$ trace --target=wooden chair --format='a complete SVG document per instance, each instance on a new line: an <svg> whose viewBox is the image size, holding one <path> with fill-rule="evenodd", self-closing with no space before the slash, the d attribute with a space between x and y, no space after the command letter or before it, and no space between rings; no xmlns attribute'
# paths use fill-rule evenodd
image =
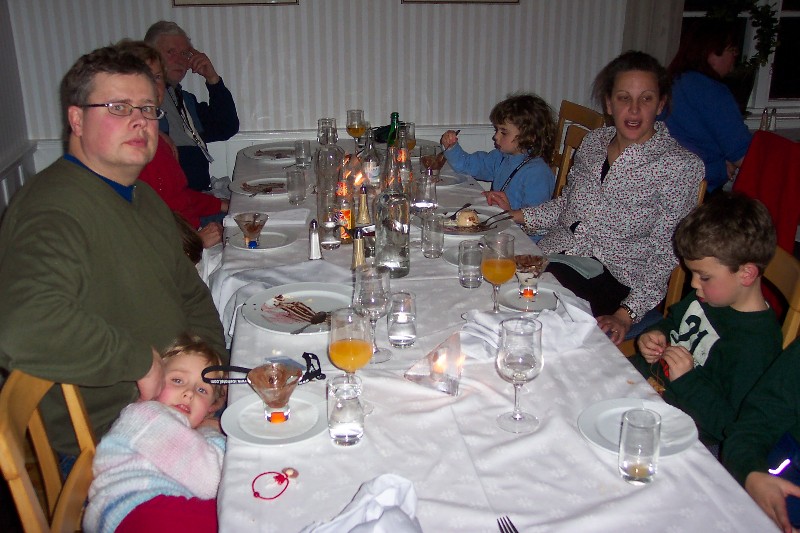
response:
<svg viewBox="0 0 800 533"><path fill-rule="evenodd" d="M679 263L673 270L668 281L667 291L663 303L663 316L666 317L670 307L682 299L684 295L684 290L686 283L687 272L683 264ZM636 346L635 339L629 339L622 342L618 347L623 354L628 358L636 354ZM702 205L707 187L707 182L702 180L699 186L697 196L697 206Z"/></svg>
<svg viewBox="0 0 800 533"><path fill-rule="evenodd" d="M592 130L600 127L604 125L604 115L586 107L566 100L562 100L559 111L559 115L555 140L556 149L553 155L551 166L555 169L561 168L561 162L564 157L562 149L562 142L564 138L565 123L577 124L588 130Z"/></svg>
<svg viewBox="0 0 800 533"><path fill-rule="evenodd" d="M765 270L764 278L780 292L787 301L788 306L786 310L782 328L783 340L783 347L785 348L796 339L800 330L800 261L780 247L776 247L776 254Z"/></svg>
<svg viewBox="0 0 800 533"><path fill-rule="evenodd" d="M572 166L574 153L579 147L584 138L589 131L577 125L573 124L568 127L564 143L563 153L560 156L560 162L557 171L553 198L560 196L567 181L567 177Z"/></svg>
<svg viewBox="0 0 800 533"><path fill-rule="evenodd" d="M0 468L8 484L25 532L72 532L81 530L81 521L85 502L92 479L92 463L95 453L95 438L81 397L76 385L61 385L79 445L80 453L67 479L62 483L56 455L49 442L38 406L42 399L55 383L14 370L0 391ZM40 502L25 466L25 456L26 434L29 434L44 482L45 502Z"/></svg>

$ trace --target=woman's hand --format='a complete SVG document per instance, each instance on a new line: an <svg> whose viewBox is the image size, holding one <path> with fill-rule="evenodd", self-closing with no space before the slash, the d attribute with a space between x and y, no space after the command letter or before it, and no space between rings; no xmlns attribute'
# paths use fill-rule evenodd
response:
<svg viewBox="0 0 800 533"><path fill-rule="evenodd" d="M209 248L221 242L222 242L223 230L222 226L218 222L213 222L208 224L199 230L198 233L203 243L203 248Z"/></svg>
<svg viewBox="0 0 800 533"><path fill-rule="evenodd" d="M650 365L656 362L663 356L665 350L668 346L666 337L664 333L657 330L653 330L640 335L637 341L637 345L639 352Z"/></svg>
<svg viewBox="0 0 800 533"><path fill-rule="evenodd" d="M441 136L440 143L446 151L447 150L458 142L458 137L456 132L452 130L448 130Z"/></svg>
<svg viewBox="0 0 800 533"><path fill-rule="evenodd" d="M159 352L154 348L152 348L152 361L151 366L148 372L136 382L139 393L139 397L138 401L148 401L156 399L160 394L163 388L165 376L161 357Z"/></svg>
<svg viewBox="0 0 800 533"><path fill-rule="evenodd" d="M790 533L794 531L789 521L786 506L786 498L789 494L800 498L800 487L784 479L761 472L751 472L746 478L744 487L748 493L759 506L776 524L784 533Z"/></svg>
<svg viewBox="0 0 800 533"><path fill-rule="evenodd" d="M597 321L598 325L601 329L615 345L619 345L625 338L632 325L632 321L626 310L620 308L612 315L605 315L597 317Z"/></svg>
<svg viewBox="0 0 800 533"><path fill-rule="evenodd" d="M497 206L504 210L510 210L511 208L508 198L505 192L499 191L488 191L482 193L487 200L488 205L493 206Z"/></svg>

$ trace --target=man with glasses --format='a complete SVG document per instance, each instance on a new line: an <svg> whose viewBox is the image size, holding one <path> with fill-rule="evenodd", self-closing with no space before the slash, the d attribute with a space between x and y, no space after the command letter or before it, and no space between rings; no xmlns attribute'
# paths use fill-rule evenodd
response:
<svg viewBox="0 0 800 533"><path fill-rule="evenodd" d="M223 82L207 55L195 49L186 33L175 22L160 21L153 24L146 33L144 40L161 54L166 69L167 92L162 105L166 114L160 125L162 131L170 135L178 150L179 160L188 179L189 187L196 190L207 190L210 185L209 165L213 160L205 143L228 140L239 131L239 121L232 95ZM182 89L180 84L189 69L205 78L209 99L208 103L198 101L195 95Z"/></svg>
<svg viewBox="0 0 800 533"><path fill-rule="evenodd" d="M209 293L182 249L180 235L170 210L149 186L137 186L137 176L155 154L161 110L157 105L156 87L149 67L138 58L111 45L80 57L61 83L61 100L68 126L68 154L29 180L17 193L0 226L0 368L20 370L53 381L79 384L96 436L101 437L125 405L137 399L153 399L161 389L163 374L158 352L184 332L200 335L221 353L225 353L221 325ZM54 448L65 457L77 450L63 402L51 395L42 408Z"/></svg>

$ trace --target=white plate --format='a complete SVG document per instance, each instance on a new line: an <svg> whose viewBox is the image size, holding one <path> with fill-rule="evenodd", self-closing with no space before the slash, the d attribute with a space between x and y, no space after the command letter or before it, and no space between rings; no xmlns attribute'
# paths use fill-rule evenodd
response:
<svg viewBox="0 0 800 533"><path fill-rule="evenodd" d="M229 237L228 243L235 248L240 249L256 251L265 251L285 247L295 242L297 238L294 232L289 233L278 230L267 229L263 229L260 236L257 248L249 248L245 245L243 235L239 230L234 230Z"/></svg>
<svg viewBox="0 0 800 533"><path fill-rule="evenodd" d="M284 311L277 307L275 297L282 294L285 302L302 302L316 312L326 312L349 306L352 302L352 287L348 285L327 283L306 282L278 286L255 294L246 300L242 307L242 314L246 320L255 326L273 332L283 334L289 334L306 323L288 316ZM299 335L326 335L329 327L323 323L318 325L312 325Z"/></svg>
<svg viewBox="0 0 800 533"><path fill-rule="evenodd" d="M257 160L272 162L286 163L295 161L295 149L293 145L279 146L275 146L268 144L260 144L244 148L242 152L246 157Z"/></svg>
<svg viewBox="0 0 800 533"><path fill-rule="evenodd" d="M655 411L661 415L661 441L660 456L664 457L680 453L690 447L698 439L698 432L695 424L691 417L680 410L663 402L659 402L632 398L623 398L603 401L586 408L578 417L578 427L584 437L593 444L611 453L618 454L621 428L623 414L630 409L643 407Z"/></svg>
<svg viewBox="0 0 800 533"><path fill-rule="evenodd" d="M462 184L467 181L467 177L462 175L440 175L439 180L437 183L437 188L444 188Z"/></svg>
<svg viewBox="0 0 800 533"><path fill-rule="evenodd" d="M446 218L444 221L454 225L444 225L444 234L446 238L458 237L464 240L465 238L478 237L491 233L498 233L512 226L513 220L504 220L494 225L489 229L478 231L473 231L455 226L455 222ZM487 218L500 212L500 209L492 207L477 207L473 206L468 208L476 211L480 221L486 220ZM453 206L449 207L438 207L435 212L442 214L451 214L458 210L460 206ZM417 227L421 227L421 222L419 218L415 217L412 223ZM497 218L502 220L502 216Z"/></svg>
<svg viewBox="0 0 800 533"><path fill-rule="evenodd" d="M285 177L274 176L274 177L262 178L236 182L232 182L228 186L232 193L249 196L254 194L243 189L244 184L256 185L268 183L273 183L277 185L283 185L282 189L273 192L263 193L256 193L256 196L269 196L274 197L287 196L288 193L285 187L286 181Z"/></svg>
<svg viewBox="0 0 800 533"><path fill-rule="evenodd" d="M327 420L325 399L310 393L296 389L290 398L289 405L291 410L289 420L280 424L273 424L264 419L264 402L254 393L247 395L225 409L221 418L221 426L228 437L251 444L269 446L285 445L303 441L322 433L327 427Z"/></svg>
<svg viewBox="0 0 800 533"><path fill-rule="evenodd" d="M546 289L539 289L534 299L523 298L519 294L519 284L515 282L502 287L498 296L498 300L499 304L505 307L516 310L535 312L541 311L545 309L555 310L557 306L557 300L553 291Z"/></svg>

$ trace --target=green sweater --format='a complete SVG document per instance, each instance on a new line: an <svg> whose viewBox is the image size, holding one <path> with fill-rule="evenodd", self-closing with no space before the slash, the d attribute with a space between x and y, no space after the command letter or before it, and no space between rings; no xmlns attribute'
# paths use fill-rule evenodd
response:
<svg viewBox="0 0 800 533"><path fill-rule="evenodd" d="M184 330L202 336L226 358L221 325L208 290L182 250L181 240L172 213L149 186L137 183L132 204L126 201L97 175L62 158L32 179L15 196L0 227L0 367L21 370L47 379L78 384L98 438L104 434L124 406L137 398L136 381L146 374L152 363L152 347L162 350ZM60 452L73 453L75 449L68 418L56 394L50 394L42 408L54 447Z"/></svg>
<svg viewBox="0 0 800 533"><path fill-rule="evenodd" d="M782 334L774 313L771 309L755 312L739 312L730 307L713 307L696 299L696 292L692 292L670 308L668 316L650 330L661 330L667 337L669 344L682 346L693 354L695 368L671 382L665 375L661 364L648 365L640 355L634 363L645 376L655 375L665 385L664 400L690 415L697 424L702 441L709 444L721 442L724 437L724 430L736 417L744 397L780 352L782 345Z"/></svg>
<svg viewBox="0 0 800 533"><path fill-rule="evenodd" d="M800 338L791 344L775 361L754 387L741 406L739 417L726 431L727 437L721 451L723 463L735 479L743 484L748 474L754 471L766 472L768 467L766 459L770 450L784 433L789 432L800 442L800 368Z"/></svg>

